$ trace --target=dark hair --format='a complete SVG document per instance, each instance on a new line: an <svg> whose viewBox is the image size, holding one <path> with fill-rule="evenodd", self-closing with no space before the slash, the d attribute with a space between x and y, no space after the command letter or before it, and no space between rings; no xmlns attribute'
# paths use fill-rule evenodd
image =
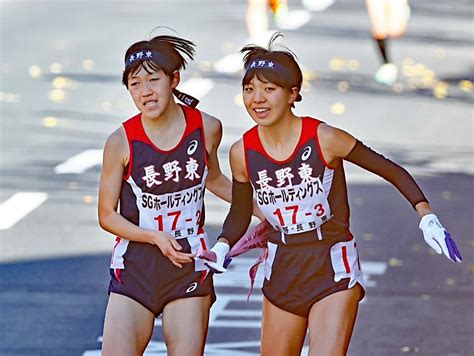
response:
<svg viewBox="0 0 474 356"><path fill-rule="evenodd" d="M174 71L178 70L185 69L187 62L185 55L190 60L194 60L195 48L195 44L188 40L178 37L167 35L159 35L148 41L140 41L133 44L128 48L125 54L125 60L131 55L139 51L156 51L162 53L169 60L160 64L156 60L150 59L138 60L134 63L126 67L122 76L122 83L128 87L128 77L130 73L136 73L142 68L149 73L155 71L162 70L168 77L172 78Z"/></svg>
<svg viewBox="0 0 474 356"><path fill-rule="evenodd" d="M247 69L253 61L258 60L274 61L276 63L285 68L285 73L279 73L278 71L264 67L257 67L247 70L242 80L242 87L248 84L254 76L261 80L270 82L280 87L290 89L296 86L300 91L303 78L301 70L296 60L296 55L289 49L280 45L281 50L274 50L275 43L278 38L284 36L279 32L274 33L269 41L267 49L256 45L248 45L242 48L240 52L244 54L244 67ZM302 101L300 93L295 101Z"/></svg>

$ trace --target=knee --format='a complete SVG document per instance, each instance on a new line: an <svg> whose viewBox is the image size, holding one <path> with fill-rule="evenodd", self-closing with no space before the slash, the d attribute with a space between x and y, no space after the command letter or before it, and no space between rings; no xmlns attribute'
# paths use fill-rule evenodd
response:
<svg viewBox="0 0 474 356"><path fill-rule="evenodd" d="M340 345L321 345L317 347L310 345L310 350L309 348L308 356L346 356L347 352L347 350L344 346L339 344Z"/></svg>
<svg viewBox="0 0 474 356"><path fill-rule="evenodd" d="M115 347L112 345L108 343L103 343L101 354L101 356L135 356L141 353L139 351L128 348L124 345L124 347Z"/></svg>
<svg viewBox="0 0 474 356"><path fill-rule="evenodd" d="M282 344L278 343L274 340L262 341L261 350L261 356L300 356L303 344L297 343L299 344L290 343L286 343Z"/></svg>
<svg viewBox="0 0 474 356"><path fill-rule="evenodd" d="M167 337L165 340L167 351L168 356L184 356L182 355L191 356L201 356L204 354L205 340L199 340L190 338L180 337L173 338Z"/></svg>
<svg viewBox="0 0 474 356"><path fill-rule="evenodd" d="M180 356L184 355L189 356L200 356L204 355L204 347L199 345L173 345L167 344L167 355L170 356Z"/></svg>
<svg viewBox="0 0 474 356"><path fill-rule="evenodd" d="M308 356L346 356L348 349L349 345L349 341L341 340L325 340L324 342L318 341L320 342L315 342L311 339L310 342Z"/></svg>

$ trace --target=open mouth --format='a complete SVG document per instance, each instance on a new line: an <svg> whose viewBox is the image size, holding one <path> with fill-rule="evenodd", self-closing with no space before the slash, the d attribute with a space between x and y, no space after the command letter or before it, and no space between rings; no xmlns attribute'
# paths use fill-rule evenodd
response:
<svg viewBox="0 0 474 356"><path fill-rule="evenodd" d="M259 118L265 117L268 113L271 110L268 108L254 108L254 111Z"/></svg>
<svg viewBox="0 0 474 356"><path fill-rule="evenodd" d="M157 100L152 100L144 102L144 106L147 107L152 107L156 105L158 103Z"/></svg>

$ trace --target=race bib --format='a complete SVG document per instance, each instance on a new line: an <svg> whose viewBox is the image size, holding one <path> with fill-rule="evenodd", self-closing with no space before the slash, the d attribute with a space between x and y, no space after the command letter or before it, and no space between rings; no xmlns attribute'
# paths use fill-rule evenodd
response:
<svg viewBox="0 0 474 356"><path fill-rule="evenodd" d="M256 189L257 204L271 225L276 229L288 234L296 234L316 229L331 218L331 213L329 203L320 178L312 178L311 181L305 182L298 185L290 186L279 188L269 187L265 189Z"/></svg>

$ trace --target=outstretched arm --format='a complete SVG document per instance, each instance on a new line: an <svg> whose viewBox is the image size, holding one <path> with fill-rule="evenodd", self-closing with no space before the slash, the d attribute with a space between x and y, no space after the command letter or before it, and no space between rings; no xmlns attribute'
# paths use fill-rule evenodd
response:
<svg viewBox="0 0 474 356"><path fill-rule="evenodd" d="M362 142L357 140L353 148L344 159L382 177L396 187L400 192L410 203L415 210L418 205L417 211L421 216L432 212L427 200L421 189L410 174L402 167L366 146Z"/></svg>
<svg viewBox="0 0 474 356"><path fill-rule="evenodd" d="M415 209L419 203L426 203L420 205L417 210L421 217L427 213L431 213L427 200L420 188L411 175L402 167L366 146L361 141L357 140L351 135L344 131L321 123L318 133L324 158L330 166L335 166L343 159L353 163L383 178L393 184Z"/></svg>
<svg viewBox="0 0 474 356"><path fill-rule="evenodd" d="M425 196L420 188L413 178L405 169L366 146L345 131L335 128L325 124L321 124L318 133L324 158L328 164L332 166L340 163L342 159L349 161L369 171L378 175L393 184L410 203L421 218L420 225L420 229L422 229L425 241L439 254L444 253L445 256L456 262L460 262L462 258L455 244L450 235L442 225L434 214Z"/></svg>

